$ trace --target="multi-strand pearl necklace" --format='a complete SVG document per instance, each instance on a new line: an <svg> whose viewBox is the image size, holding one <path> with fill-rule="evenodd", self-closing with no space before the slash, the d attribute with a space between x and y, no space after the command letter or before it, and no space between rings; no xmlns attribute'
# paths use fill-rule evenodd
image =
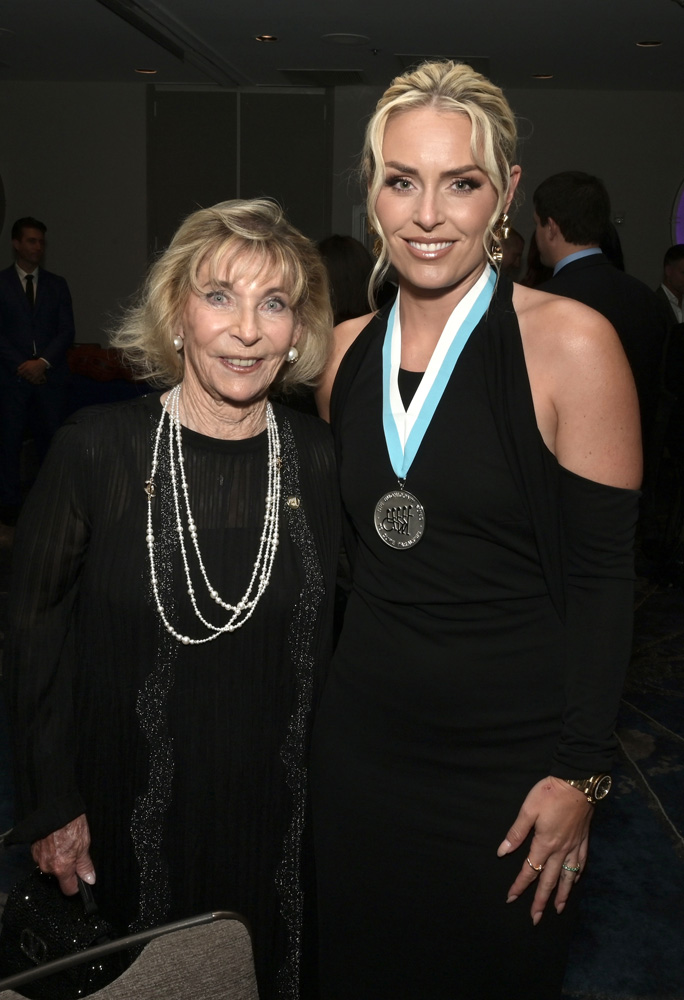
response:
<svg viewBox="0 0 684 1000"><path fill-rule="evenodd" d="M202 644L213 640L225 632L232 632L241 627L252 615L269 582L278 544L278 516L281 492L280 438L272 406L268 402L266 411L268 440L268 481L264 522L257 556L248 586L242 598L234 605L223 600L209 581L197 540L197 532L191 509L183 455L179 405L181 389L180 383L172 389L166 399L156 433L150 478L146 484L148 501L146 538L149 556L152 588L158 612L166 629L175 639L184 644ZM188 594L197 619L212 633L198 640L179 633L170 623L160 597L155 562L155 539L152 520L152 500L156 493L155 478L164 422L169 415L168 457L176 519L176 527L185 573ZM223 626L217 626L208 621L199 610L191 577L185 538L186 532L191 540L204 583L212 600L232 615ZM187 525L183 524L183 508Z"/></svg>

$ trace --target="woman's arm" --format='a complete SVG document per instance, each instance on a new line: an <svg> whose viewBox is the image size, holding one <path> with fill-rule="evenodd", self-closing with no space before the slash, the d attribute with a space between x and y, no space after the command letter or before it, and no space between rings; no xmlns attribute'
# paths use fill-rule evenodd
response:
<svg viewBox="0 0 684 1000"><path fill-rule="evenodd" d="M558 666L565 674L565 706L563 725L549 775L531 790L499 849L500 856L518 847L534 831L529 852L531 863L545 868L539 874L525 861L508 894L512 901L533 882L538 881L531 912L536 924L554 888L556 909L561 912L576 876L568 868L583 868L587 855L589 826L593 809L583 794L562 779L584 778L608 768L613 748L612 734L630 648L633 580L632 544L637 508L636 490L642 473L638 408L631 372L612 327L596 313L566 299L550 304L534 295L523 304L521 329L538 424L546 443L560 462L561 516L565 548L567 607L565 648L558 651ZM525 322L525 304L534 310L530 322Z"/></svg>
<svg viewBox="0 0 684 1000"><path fill-rule="evenodd" d="M630 367L619 340L611 324L597 312L573 300L516 286L513 301L519 319L523 345L538 426L544 440L562 467L588 480L619 488L638 489L641 483L642 457L638 400Z"/></svg>
<svg viewBox="0 0 684 1000"><path fill-rule="evenodd" d="M339 366L348 349L372 318L373 313L343 322L335 327L333 333L333 347L330 359L316 389L315 398L319 414L325 421L330 422L330 400L332 389Z"/></svg>
<svg viewBox="0 0 684 1000"><path fill-rule="evenodd" d="M75 778L75 726L72 691L70 620L89 537L84 465L90 452L78 424L69 424L59 432L24 508L15 536L9 611L10 625L7 638L4 665L8 705L13 734L15 769L16 823L7 842L41 842L36 850L42 869L60 874L62 862L56 859L76 831L78 843L84 843L84 805ZM79 871L88 874L93 864L85 863L78 848ZM73 873L65 873L70 892Z"/></svg>

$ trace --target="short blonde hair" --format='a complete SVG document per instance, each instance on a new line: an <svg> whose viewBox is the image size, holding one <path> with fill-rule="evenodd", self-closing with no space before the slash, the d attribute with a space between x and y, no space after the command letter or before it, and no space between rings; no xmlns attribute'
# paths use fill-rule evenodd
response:
<svg viewBox="0 0 684 1000"><path fill-rule="evenodd" d="M379 101L366 129L361 168L367 187L367 209L369 221L381 237L382 248L375 266L371 284L371 296L384 279L391 263L386 240L375 210L378 197L384 181L382 146L386 127L392 117L408 111L426 107L467 115L472 125L471 148L474 161L487 175L498 195L496 208L483 235L483 246L486 254L491 260L491 244L496 241L494 227L502 212L509 188L510 169L514 162L517 137L515 117L501 90L466 64L441 61L424 63L416 69L394 79Z"/></svg>
<svg viewBox="0 0 684 1000"><path fill-rule="evenodd" d="M314 385L325 366L331 345L332 317L326 269L314 244L287 221L282 210L275 202L265 199L227 201L195 212L184 220L168 247L150 269L138 302L127 314L112 338L112 345L119 349L139 377L159 386L173 386L183 379L184 361L172 342L179 330L182 314L190 295L199 294L198 275L203 265L208 264L212 278L221 277L235 264L240 271L272 269L278 272L291 299L291 307L301 334L297 344L299 360L280 369L273 388L279 390Z"/></svg>

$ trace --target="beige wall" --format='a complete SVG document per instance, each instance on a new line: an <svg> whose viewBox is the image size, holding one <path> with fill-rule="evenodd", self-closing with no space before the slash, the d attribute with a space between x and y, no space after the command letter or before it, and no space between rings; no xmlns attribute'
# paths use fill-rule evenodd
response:
<svg viewBox="0 0 684 1000"><path fill-rule="evenodd" d="M684 177L684 130L678 125L684 118L684 93L535 90L507 91L509 100L520 120L520 161L523 167L522 197L514 223L528 239L532 231L532 193L539 182L552 173L568 169L580 169L601 176L610 191L613 208L624 213L624 224L619 227L628 270L652 286L659 283L663 251L673 242L671 224L674 201ZM370 88L348 88L336 93L333 208L333 230L351 233L352 204L362 201L357 182L349 177L362 143L363 124L379 94Z"/></svg>
<svg viewBox="0 0 684 1000"><path fill-rule="evenodd" d="M6 200L5 223L0 234L0 267L11 263L10 228L16 218L30 214L43 220L48 227L47 267L68 279L74 303L77 340L105 342L103 331L126 298L135 290L146 265L146 102L144 85L44 83L0 83L0 171L4 184Z"/></svg>

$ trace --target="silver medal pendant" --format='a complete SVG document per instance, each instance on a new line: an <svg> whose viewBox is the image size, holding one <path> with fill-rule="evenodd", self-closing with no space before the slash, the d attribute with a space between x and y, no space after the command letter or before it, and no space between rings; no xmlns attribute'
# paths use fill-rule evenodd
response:
<svg viewBox="0 0 684 1000"><path fill-rule="evenodd" d="M387 492L376 504L374 516L374 523L379 536L387 546L397 549L407 549L417 544L423 536L425 525L425 512L423 506L414 495L402 489Z"/></svg>

